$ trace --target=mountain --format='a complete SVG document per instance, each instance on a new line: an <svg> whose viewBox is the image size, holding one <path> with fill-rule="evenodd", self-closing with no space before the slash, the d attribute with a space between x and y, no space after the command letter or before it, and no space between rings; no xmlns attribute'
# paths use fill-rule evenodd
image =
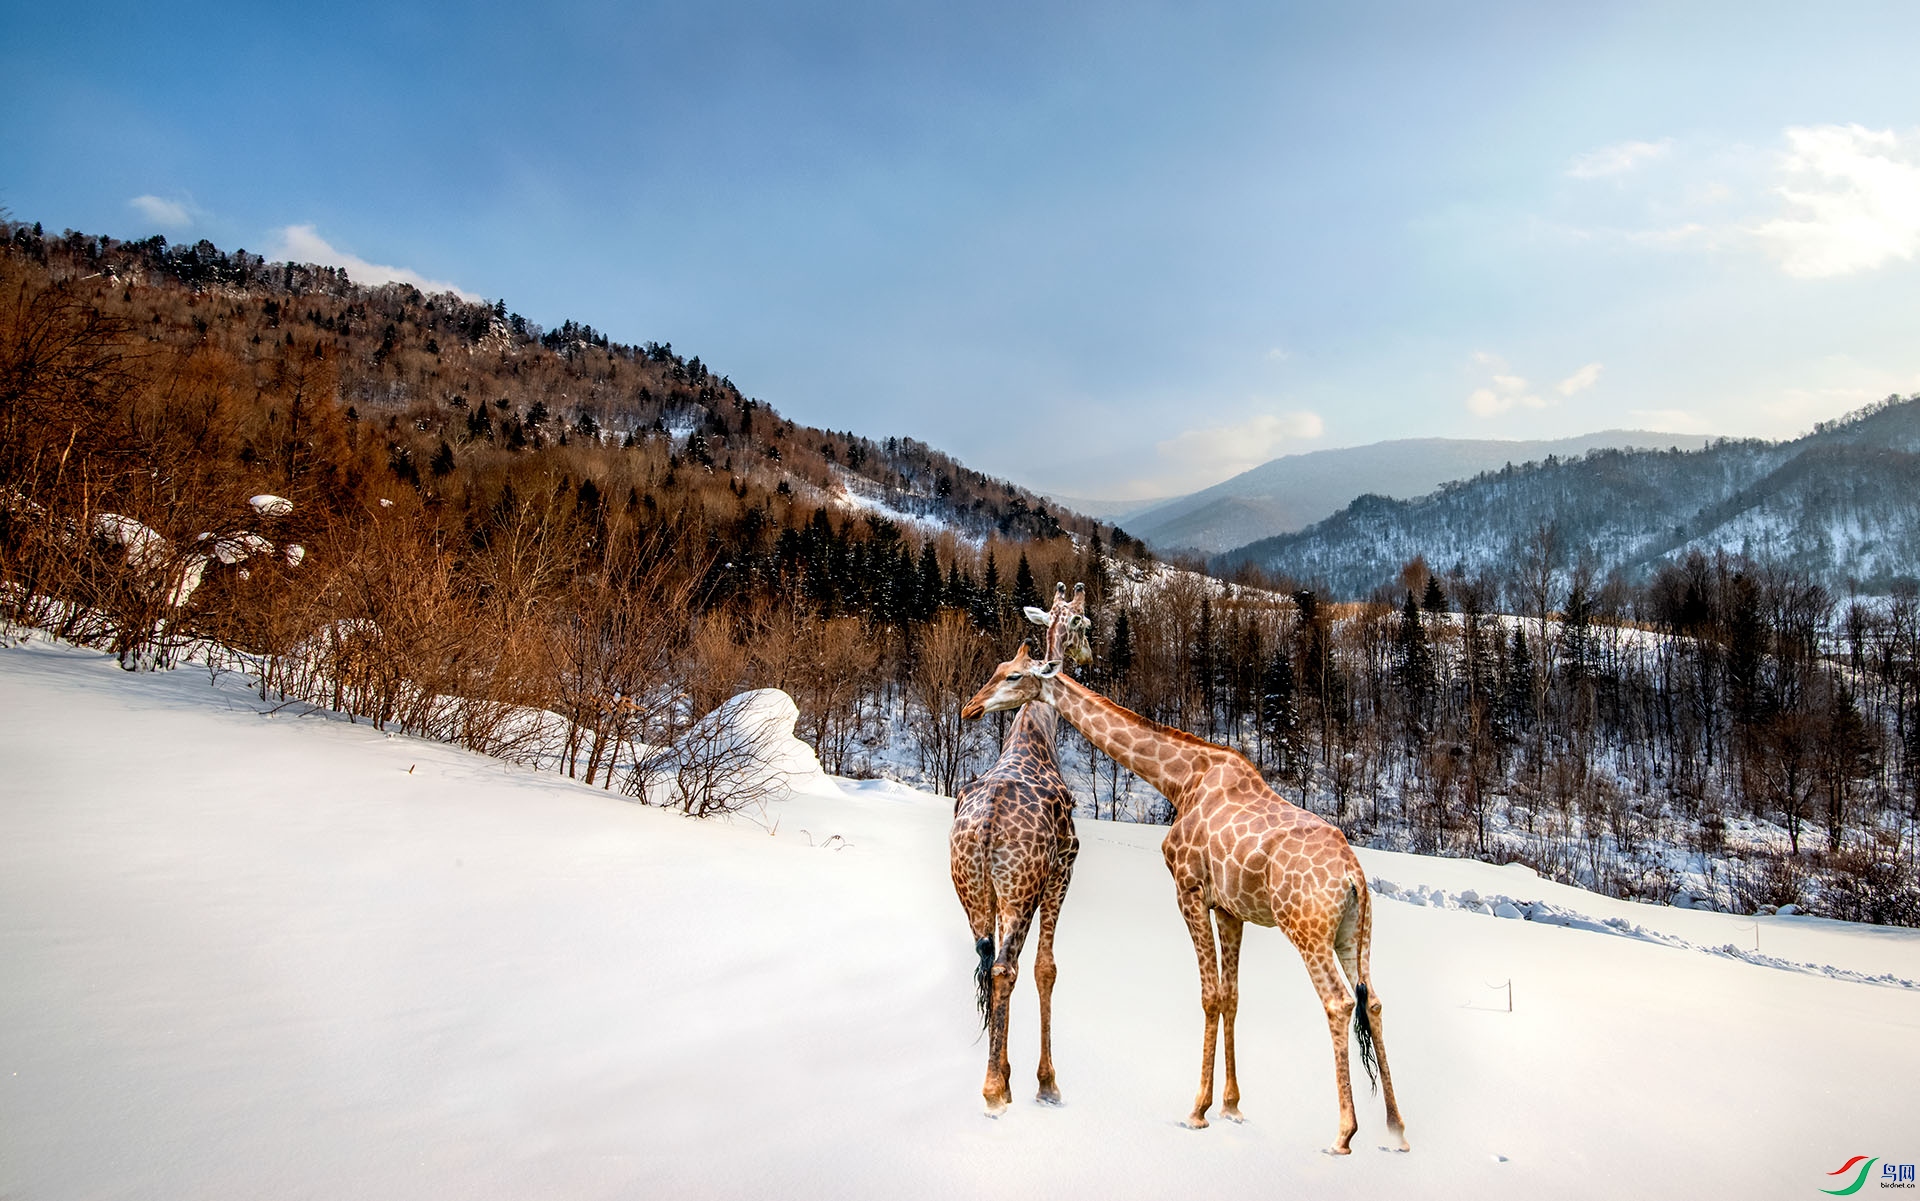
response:
<svg viewBox="0 0 1920 1201"><path fill-rule="evenodd" d="M1502 574L1543 525L1554 528L1564 566L1585 559L1603 575L1617 570L1633 577L1693 551L1734 553L1802 572L1838 591L1851 584L1876 593L1920 574L1920 393L1903 401L1895 396L1791 441L1721 440L1695 451L1594 449L1585 455L1489 471L1410 501L1368 494L1307 529L1257 541L1216 558L1215 568L1230 571L1246 563L1302 580L1320 581L1336 595L1361 595L1390 580L1417 553L1437 569Z"/></svg>
<svg viewBox="0 0 1920 1201"><path fill-rule="evenodd" d="M1655 433L1650 431L1610 430L1559 440L1517 441L1430 438L1398 440L1280 457L1198 492L1132 513L1100 514L1125 523L1127 532L1157 549L1218 553L1259 539L1300 529L1333 514L1357 497L1368 494L1406 498L1422 495L1445 483L1515 463L1576 456L1593 449L1631 446L1693 449L1707 444L1706 436Z"/></svg>
<svg viewBox="0 0 1920 1201"><path fill-rule="evenodd" d="M1175 498L1163 497L1123 500L1097 499L1074 497L1048 493L1048 498L1058 506L1075 513L1110 522L1126 521L1133 516L1166 504Z"/></svg>

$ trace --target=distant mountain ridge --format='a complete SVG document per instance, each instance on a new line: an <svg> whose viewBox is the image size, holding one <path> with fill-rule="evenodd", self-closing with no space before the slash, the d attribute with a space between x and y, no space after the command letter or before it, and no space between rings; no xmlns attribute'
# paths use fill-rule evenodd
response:
<svg viewBox="0 0 1920 1201"><path fill-rule="evenodd" d="M1554 525L1568 565L1583 558L1603 575L1615 570L1634 576L1695 550L1725 550L1805 572L1837 592L1851 585L1876 593L1920 575L1920 393L1904 400L1894 396L1790 441L1720 440L1695 451L1595 450L1581 456L1489 471L1410 501L1368 494L1309 528L1251 543L1214 558L1215 569L1226 573L1245 563L1321 585L1340 597L1364 595L1388 581L1417 553L1437 570L1505 574L1530 536L1544 524Z"/></svg>
<svg viewBox="0 0 1920 1201"><path fill-rule="evenodd" d="M1267 537L1293 532L1334 514L1356 498L1368 494L1406 498L1423 495L1446 483L1513 464L1580 455L1596 448L1645 447L1693 449L1707 444L1708 437L1632 430L1607 430L1564 439L1519 441L1431 438L1393 440L1361 446L1282 456L1205 489L1133 514L1119 514L1128 533L1163 551L1192 550L1214 555Z"/></svg>

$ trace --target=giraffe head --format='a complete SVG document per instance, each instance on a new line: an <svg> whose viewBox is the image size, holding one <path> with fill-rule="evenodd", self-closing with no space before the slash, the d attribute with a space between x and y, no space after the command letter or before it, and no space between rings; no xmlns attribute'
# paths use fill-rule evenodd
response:
<svg viewBox="0 0 1920 1201"><path fill-rule="evenodd" d="M962 710L962 717L971 721L987 712L1014 709L1030 701L1040 698L1047 682L1060 673L1062 665L1058 660L1035 660L1030 657L1028 645L1023 642L1013 659L999 665L991 678Z"/></svg>
<svg viewBox="0 0 1920 1201"><path fill-rule="evenodd" d="M1093 623L1085 614L1085 584L1076 584L1072 600L1068 601L1064 582L1058 582L1053 607L1048 611L1029 605L1022 610L1029 621L1048 630L1042 650L1048 659L1072 662L1083 666L1092 660L1092 652L1087 633Z"/></svg>

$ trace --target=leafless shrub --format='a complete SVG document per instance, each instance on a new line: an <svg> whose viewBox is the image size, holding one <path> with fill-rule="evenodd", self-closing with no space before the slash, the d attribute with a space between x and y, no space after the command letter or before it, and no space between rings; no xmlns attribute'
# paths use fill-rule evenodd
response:
<svg viewBox="0 0 1920 1201"><path fill-rule="evenodd" d="M988 645L962 614L948 610L924 628L916 648L916 657L907 686L914 717L910 733L918 752L922 768L931 774L937 787L944 795L954 795L975 745L975 728L962 721L960 709L987 675L990 664Z"/></svg>
<svg viewBox="0 0 1920 1201"><path fill-rule="evenodd" d="M766 810L769 803L787 791L792 775L781 761L789 735L760 699L767 693L748 693L734 698L690 724L667 749L654 752L624 782L623 791L645 803L671 808L693 817Z"/></svg>

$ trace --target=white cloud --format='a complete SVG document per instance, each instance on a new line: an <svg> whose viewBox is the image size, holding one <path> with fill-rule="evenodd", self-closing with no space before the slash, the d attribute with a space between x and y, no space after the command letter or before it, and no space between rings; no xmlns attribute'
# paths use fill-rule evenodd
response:
<svg viewBox="0 0 1920 1201"><path fill-rule="evenodd" d="M1190 429L1157 444L1159 455L1176 472L1183 474L1203 474L1216 478L1225 478L1276 457L1288 443L1319 438L1324 432L1324 420L1311 410L1285 413L1264 413L1235 424Z"/></svg>
<svg viewBox="0 0 1920 1201"><path fill-rule="evenodd" d="M1491 373L1486 383L1473 389L1466 398L1465 407L1475 415L1484 418L1496 416L1516 408L1544 409L1559 402L1536 392L1528 380L1514 372L1501 356L1481 351L1473 353L1470 361ZM1585 365L1555 385L1554 390L1562 397L1570 397L1593 386L1603 371L1602 363L1594 362Z"/></svg>
<svg viewBox="0 0 1920 1201"><path fill-rule="evenodd" d="M1713 231L1705 225L1695 222L1686 222L1679 225L1658 229L1629 231L1624 234L1626 240L1643 245L1662 246L1675 246L1687 243L1699 244L1711 239Z"/></svg>
<svg viewBox="0 0 1920 1201"><path fill-rule="evenodd" d="M1661 433L1686 434L1698 434L1711 432L1712 427L1707 421L1687 411L1678 409L1634 409L1628 411L1635 427Z"/></svg>
<svg viewBox="0 0 1920 1201"><path fill-rule="evenodd" d="M1285 361L1291 358L1290 352L1284 348L1280 347L1271 347L1266 353L1267 360L1278 362Z"/></svg>
<svg viewBox="0 0 1920 1201"><path fill-rule="evenodd" d="M1920 250L1920 154L1894 132L1870 130L1858 125L1791 127L1784 132L1789 146L1778 164L1788 180L1775 190L1794 213L1768 221L1751 230L1768 245L1786 273L1799 278L1831 277L1873 269L1893 259L1909 260Z"/></svg>
<svg viewBox="0 0 1920 1201"><path fill-rule="evenodd" d="M127 203L148 220L159 226L176 229L184 228L192 224L192 217L185 205L150 194L145 194L131 199Z"/></svg>
<svg viewBox="0 0 1920 1201"><path fill-rule="evenodd" d="M1577 393L1593 386L1599 379L1604 366L1597 361L1585 365L1557 385L1557 390L1562 396L1571 397Z"/></svg>
<svg viewBox="0 0 1920 1201"><path fill-rule="evenodd" d="M1656 142L1628 141L1604 147L1576 156L1566 172L1568 176L1580 179L1593 179L1623 174L1634 170L1647 163L1663 157L1670 152L1673 142L1670 138Z"/></svg>
<svg viewBox="0 0 1920 1201"><path fill-rule="evenodd" d="M1548 403L1530 389L1529 382L1511 371L1503 358L1487 352L1476 352L1471 356L1473 363L1492 372L1490 384L1474 389L1466 399L1466 407L1478 417L1491 417L1517 407L1544 408Z"/></svg>
<svg viewBox="0 0 1920 1201"><path fill-rule="evenodd" d="M270 260L308 263L343 268L354 282L364 284L407 283L427 293L452 292L470 301L479 299L448 281L431 280L408 268L375 264L338 249L319 236L313 224L289 225L275 232L273 246L267 256Z"/></svg>

